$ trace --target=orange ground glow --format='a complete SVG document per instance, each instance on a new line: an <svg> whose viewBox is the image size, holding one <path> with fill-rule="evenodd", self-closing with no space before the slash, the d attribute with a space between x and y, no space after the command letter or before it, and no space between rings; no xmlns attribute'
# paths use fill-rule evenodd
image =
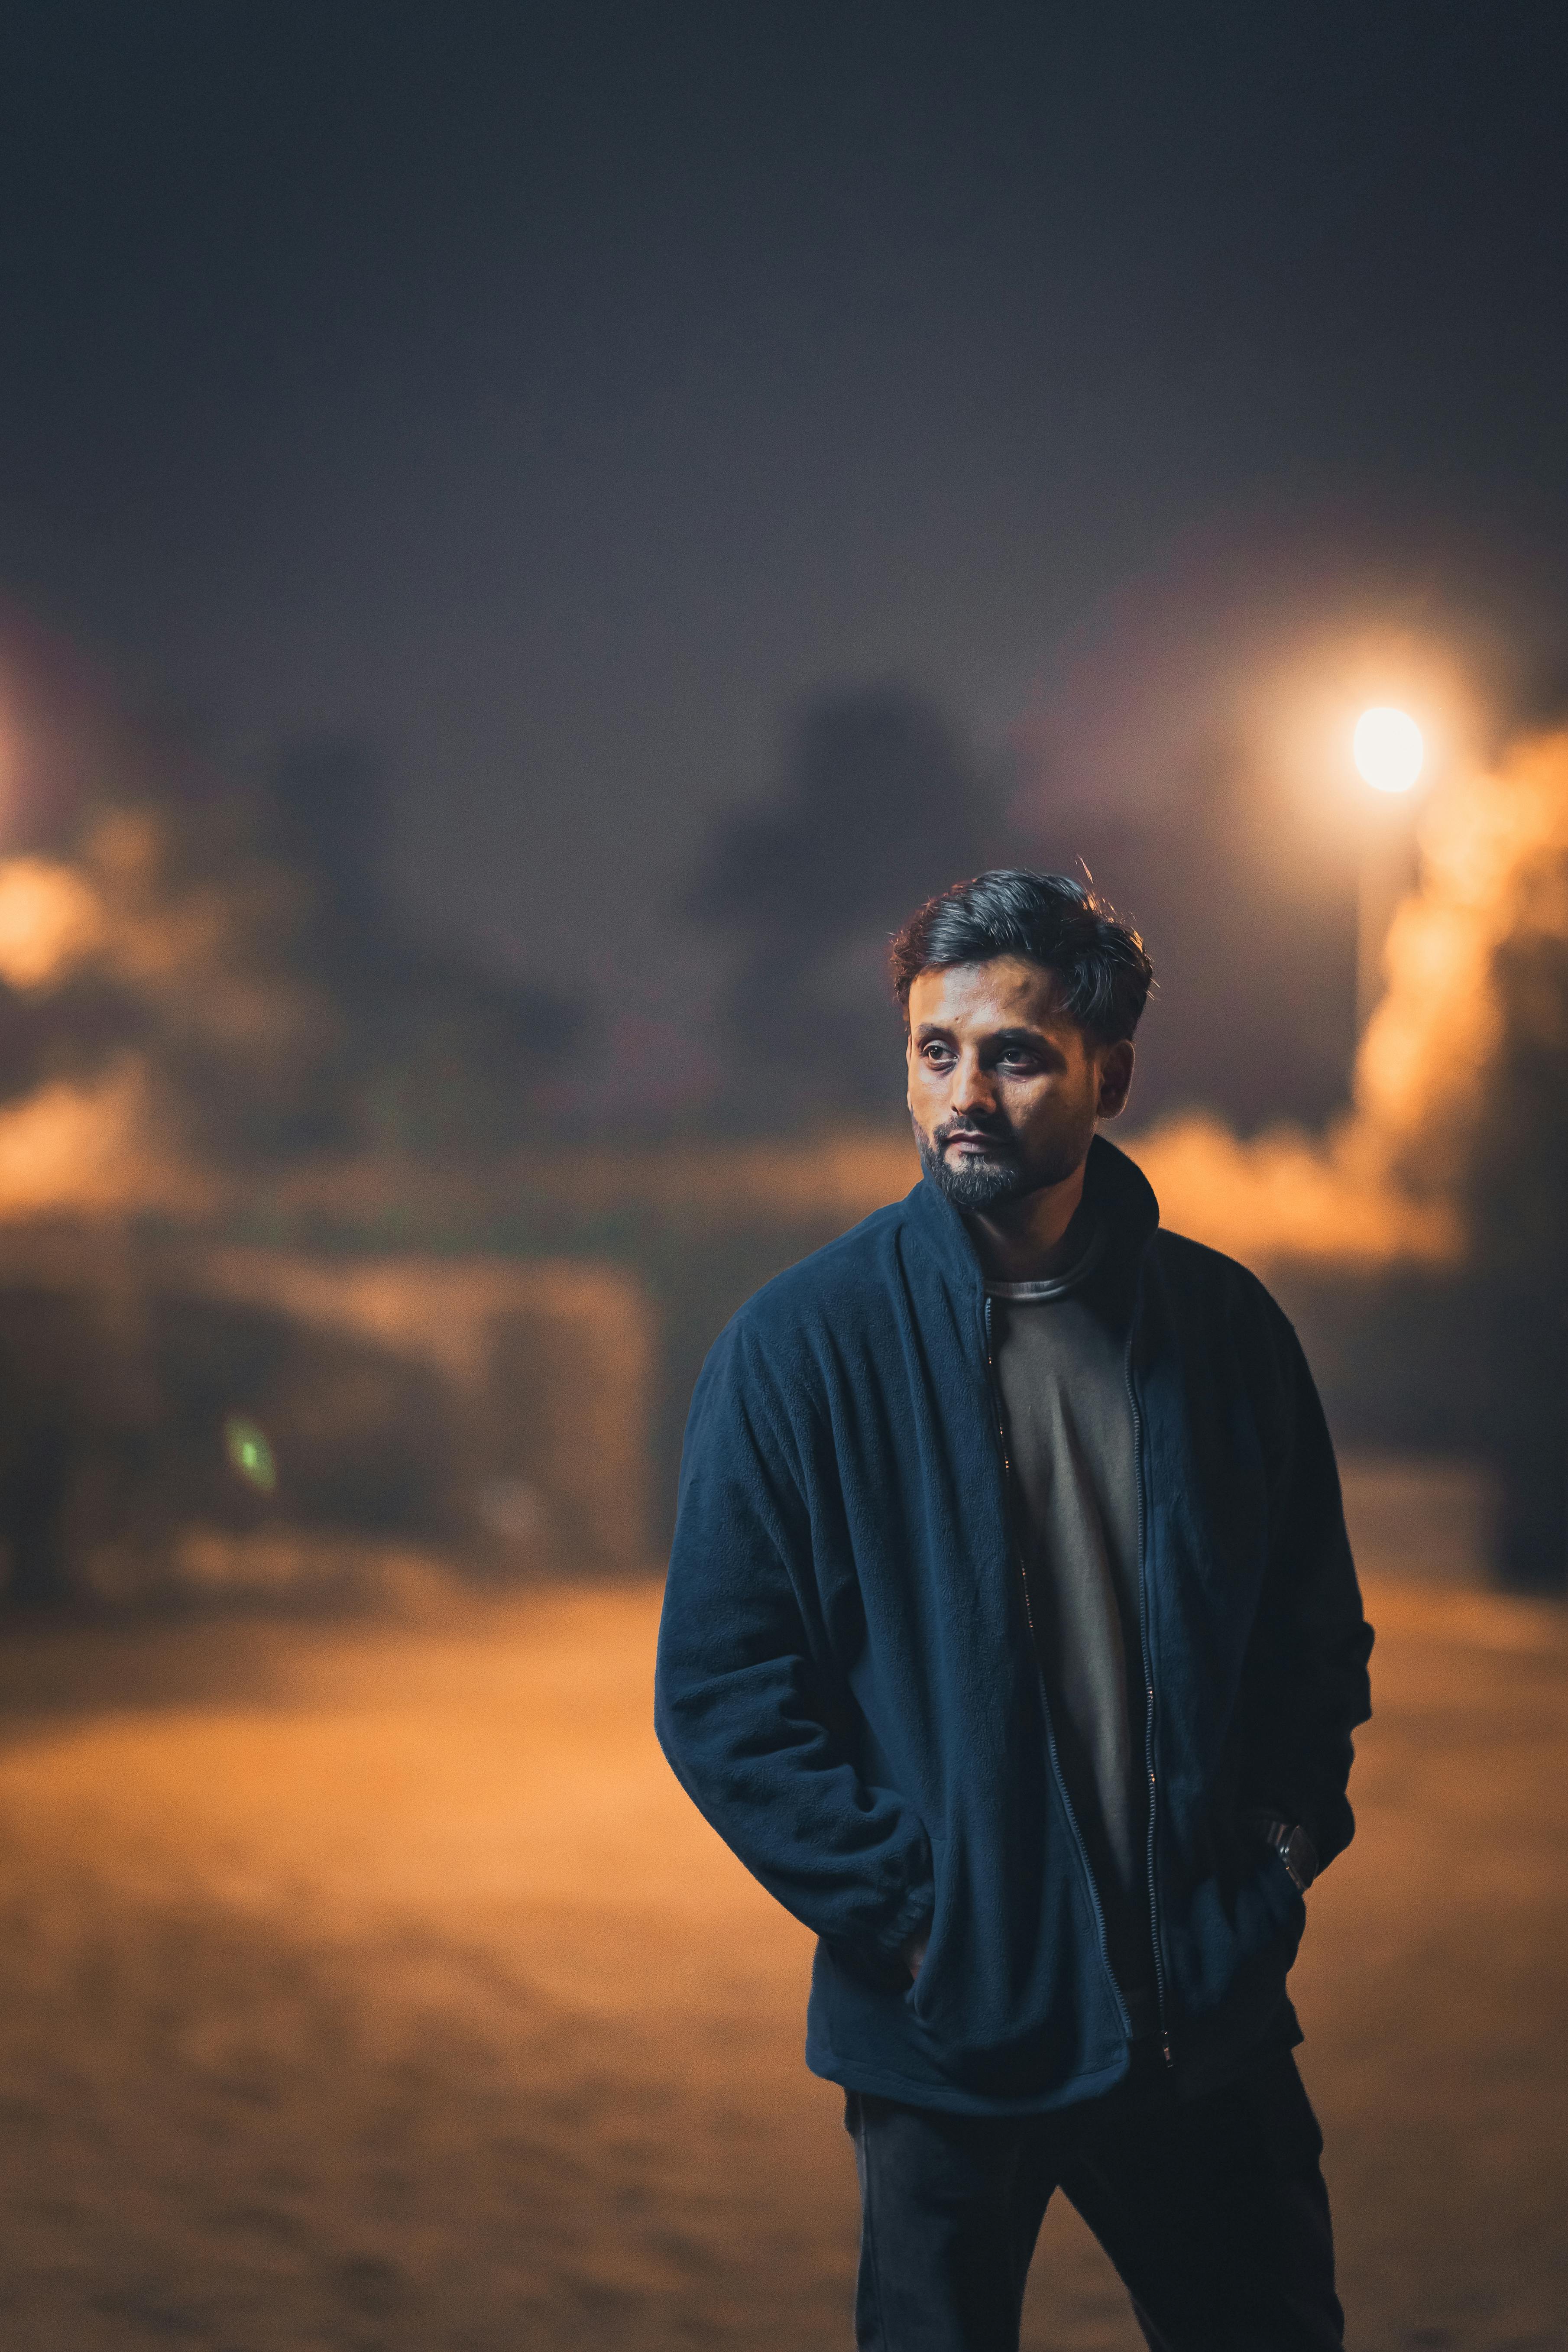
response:
<svg viewBox="0 0 1568 2352"><path fill-rule="evenodd" d="M6 2352L111 2352L160 2337L264 2352L374 2344L391 2352L676 2352L706 2341L743 2352L844 2346L857 2219L852 2169L834 2092L806 2076L798 2058L809 1941L742 1874L698 1820L663 1767L648 1728L654 1587L559 1591L398 1626L190 1624L116 1635L64 1632L13 1639L0 1664L0 2082ZM1558 2341L1568 2071L1560 2028L1568 1933L1568 1801L1561 1761L1568 1626L1548 1605L1373 1584L1377 1717L1361 1739L1359 1843L1317 1889L1297 1990L1309 2035L1303 2069L1326 2120L1352 2340L1480 2348ZM1029 2299L1028 2346L1133 2352L1120 2289L1072 2215L1053 2213Z"/></svg>

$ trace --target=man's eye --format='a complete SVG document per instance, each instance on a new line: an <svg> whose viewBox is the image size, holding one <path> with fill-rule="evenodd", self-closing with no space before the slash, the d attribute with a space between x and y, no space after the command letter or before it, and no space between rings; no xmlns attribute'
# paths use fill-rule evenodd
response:
<svg viewBox="0 0 1568 2352"><path fill-rule="evenodd" d="M922 1048L922 1056L928 1064L938 1065L950 1063L953 1057L948 1048L937 1044L931 1044Z"/></svg>

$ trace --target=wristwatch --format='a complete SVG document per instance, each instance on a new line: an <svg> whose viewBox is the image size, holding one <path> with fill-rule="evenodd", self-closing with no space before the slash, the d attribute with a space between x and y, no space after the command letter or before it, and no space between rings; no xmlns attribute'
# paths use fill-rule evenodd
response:
<svg viewBox="0 0 1568 2352"><path fill-rule="evenodd" d="M1321 1867L1316 1851L1307 1832L1299 1824L1293 1824L1279 1819L1269 1819L1265 1829L1266 1839L1282 1861L1299 1892L1304 1894L1318 1874Z"/></svg>

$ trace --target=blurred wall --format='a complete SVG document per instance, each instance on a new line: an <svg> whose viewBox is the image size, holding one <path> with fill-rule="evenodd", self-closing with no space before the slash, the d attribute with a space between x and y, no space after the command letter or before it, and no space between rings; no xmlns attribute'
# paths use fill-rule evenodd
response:
<svg viewBox="0 0 1568 2352"><path fill-rule="evenodd" d="M648 1554L653 1336L648 1299L633 1273L604 1265L471 1257L321 1258L289 1252L118 1241L101 1232L42 1234L12 1228L0 1234L0 1536L10 1594L21 1601L117 1601L279 1591L363 1577L375 1550L401 1545L486 1572L627 1571Z"/></svg>

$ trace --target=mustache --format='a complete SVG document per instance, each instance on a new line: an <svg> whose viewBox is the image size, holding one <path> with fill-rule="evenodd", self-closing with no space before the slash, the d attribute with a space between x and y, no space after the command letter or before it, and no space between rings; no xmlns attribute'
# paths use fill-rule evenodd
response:
<svg viewBox="0 0 1568 2352"><path fill-rule="evenodd" d="M954 1118L938 1126L933 1132L933 1139L939 1153L945 1151L950 1142L960 1139L978 1139L1007 1150L1016 1150L1016 1139L1010 1124L1004 1114L994 1113Z"/></svg>

